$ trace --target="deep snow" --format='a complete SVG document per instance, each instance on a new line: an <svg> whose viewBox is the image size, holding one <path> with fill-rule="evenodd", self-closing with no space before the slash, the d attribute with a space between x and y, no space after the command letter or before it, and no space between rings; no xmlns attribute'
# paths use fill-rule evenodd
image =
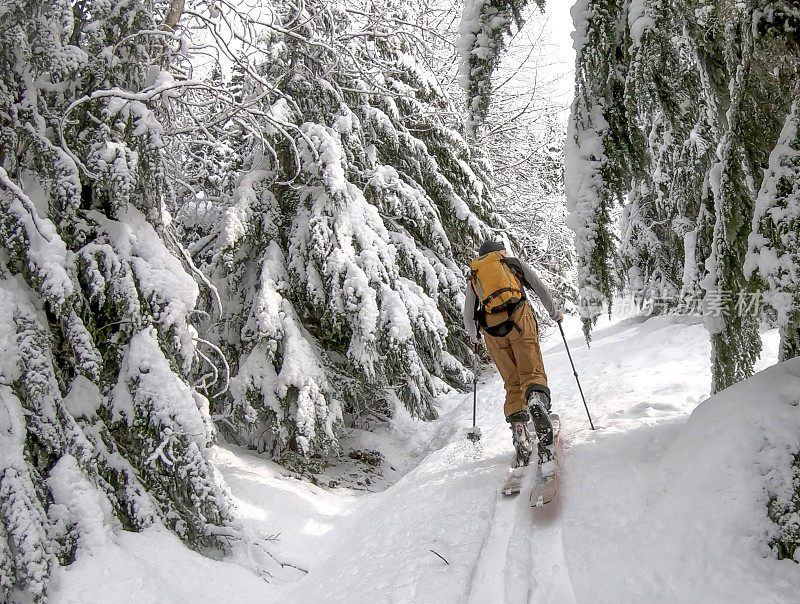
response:
<svg viewBox="0 0 800 604"><path fill-rule="evenodd" d="M531 510L526 497L506 498L497 494L513 456L509 431L502 418L502 381L490 368L479 385L478 421L484 437L476 447L464 437L471 418L472 394L448 395L439 401L441 419L428 423L416 422L399 412L391 427L352 436L355 446L380 449L386 457L385 472L363 490L323 488L300 480L273 463L236 447L218 447L217 461L235 498L240 519L257 534L280 534L269 550L284 566L267 581L239 565L241 553L226 561L212 561L185 549L175 537L152 529L142 534L116 532L104 547L79 553L77 563L58 570L52 593L54 602L148 601L179 602L402 602L793 601L800 588L800 565L767 557L766 487L778 491L787 477L768 469L783 464L800 448L799 359L773 367L703 403L710 385L708 336L699 320L687 317L626 318L597 330L590 350L582 343L577 322L569 323L570 343L598 431L591 432L561 343L552 336L543 345L556 410L565 423L557 500L543 509ZM777 333L765 332L761 370L776 357Z"/></svg>

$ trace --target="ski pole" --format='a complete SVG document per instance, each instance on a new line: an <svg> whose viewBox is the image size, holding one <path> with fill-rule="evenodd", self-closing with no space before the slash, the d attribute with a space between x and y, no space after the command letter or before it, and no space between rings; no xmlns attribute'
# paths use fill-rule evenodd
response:
<svg viewBox="0 0 800 604"><path fill-rule="evenodd" d="M591 416L585 399L579 379L578 373L575 368L574 364L561 322L558 323L565 346L572 368L574 377L575 377L579 390L590 424L592 430L595 430Z"/></svg>
<svg viewBox="0 0 800 604"><path fill-rule="evenodd" d="M481 433L480 429L476 427L477 390L477 363L478 347L477 343L474 347L473 368L473 423L472 428L468 433L467 438L473 442L479 441L481 437Z"/></svg>

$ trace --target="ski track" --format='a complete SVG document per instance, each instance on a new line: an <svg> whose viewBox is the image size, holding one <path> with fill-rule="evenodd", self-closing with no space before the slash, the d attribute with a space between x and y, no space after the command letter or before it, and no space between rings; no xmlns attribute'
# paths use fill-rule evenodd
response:
<svg viewBox="0 0 800 604"><path fill-rule="evenodd" d="M528 568L530 587L525 598L506 600L508 602L528 602L532 604L568 603L577 601L574 593L559 521L564 495L561 491L550 504L533 510L532 530L527 533L530 544L531 562ZM559 459L559 490L564 491L564 459Z"/></svg>
<svg viewBox="0 0 800 604"><path fill-rule="evenodd" d="M494 512L476 562L474 570L471 575L470 588L467 599L468 603L479 604L500 597L506 590L505 572L510 560L514 560L513 551L509 554L512 549L512 539L519 523L520 501L524 498L525 484L530 485L530 473L527 473L520 494L511 497L500 495L495 499Z"/></svg>

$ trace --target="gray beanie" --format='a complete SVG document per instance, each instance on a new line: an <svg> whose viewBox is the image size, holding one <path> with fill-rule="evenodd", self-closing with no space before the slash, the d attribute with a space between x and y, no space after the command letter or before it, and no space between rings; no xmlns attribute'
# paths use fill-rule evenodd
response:
<svg viewBox="0 0 800 604"><path fill-rule="evenodd" d="M479 256L485 255L491 252L505 250L504 244L500 241L486 240L481 246L479 250Z"/></svg>

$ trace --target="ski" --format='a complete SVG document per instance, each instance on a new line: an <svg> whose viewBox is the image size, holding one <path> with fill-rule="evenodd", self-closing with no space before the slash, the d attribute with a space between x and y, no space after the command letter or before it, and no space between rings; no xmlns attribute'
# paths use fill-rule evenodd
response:
<svg viewBox="0 0 800 604"><path fill-rule="evenodd" d="M558 455L560 447L561 425L559 416L551 413L550 417L553 427L554 439L551 448L554 454L553 460L543 464L538 464L535 478L530 495L530 502L533 507L540 507L552 501L556 494L557 482Z"/></svg>
<svg viewBox="0 0 800 604"><path fill-rule="evenodd" d="M524 480L526 471L529 466L521 466L510 468L506 481L500 491L504 495L514 495L520 492L522 488L522 484Z"/></svg>

